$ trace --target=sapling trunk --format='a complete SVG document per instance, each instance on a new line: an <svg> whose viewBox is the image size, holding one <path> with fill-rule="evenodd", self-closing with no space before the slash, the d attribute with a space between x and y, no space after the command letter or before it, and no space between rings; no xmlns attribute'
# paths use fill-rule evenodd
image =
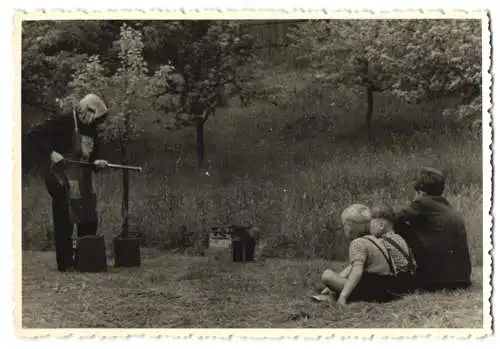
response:
<svg viewBox="0 0 500 349"><path fill-rule="evenodd" d="M122 237L127 237L129 230L129 184L129 171L124 169L122 172ZM124 121L125 125L124 133L120 139L121 157L121 162L124 166L128 164L128 154L127 149L129 133L130 119L130 113L126 112Z"/></svg>

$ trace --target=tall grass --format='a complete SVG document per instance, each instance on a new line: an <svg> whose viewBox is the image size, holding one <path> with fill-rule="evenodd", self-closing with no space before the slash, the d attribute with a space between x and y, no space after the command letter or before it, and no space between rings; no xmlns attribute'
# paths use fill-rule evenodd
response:
<svg viewBox="0 0 500 349"><path fill-rule="evenodd" d="M172 133L150 128L132 148L133 162L143 165L145 172L131 177L130 207L132 228L145 235L149 244L173 246L181 224L191 231L200 232L214 225L248 223L261 229L260 251L263 255L311 258L344 258L345 243L338 233L340 212L348 205L355 202L372 205L383 200L398 209L408 205L412 197L411 180L420 166L434 166L444 171L448 180L446 195L466 219L473 262L477 265L482 264L482 168L481 143L437 114L440 107L434 105L398 106L396 101L380 98L376 102L376 122L373 128L374 141L368 144L362 127L362 103L337 95L324 103L309 103L315 96L295 98L285 110L257 103L244 110L232 106L210 122L206 134L208 165L202 170L196 167L193 129ZM31 178L23 181L23 236L26 249L44 246L51 230L50 199L39 180ZM108 171L98 176L100 223L100 231L107 237L109 251L111 238L120 232L121 216L121 201L120 172ZM337 110L324 109L336 100Z"/></svg>

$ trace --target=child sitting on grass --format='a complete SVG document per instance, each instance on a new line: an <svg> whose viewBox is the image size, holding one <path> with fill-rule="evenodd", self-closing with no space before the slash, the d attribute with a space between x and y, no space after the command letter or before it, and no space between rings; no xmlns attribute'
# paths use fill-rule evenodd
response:
<svg viewBox="0 0 500 349"><path fill-rule="evenodd" d="M319 295L311 297L316 301L333 301L335 292L339 294L337 301L340 304L359 301L376 302L386 302L396 299L400 293L407 293L409 287L400 284L400 279L396 277L396 273L410 271L410 262L403 257L397 258L395 263L384 242L380 237L385 236L389 239L394 240L397 247L393 249L403 248L403 252L398 251L399 255L410 251L403 239L392 232L392 220L390 216L391 212L386 207L376 208L374 217L367 206L356 204L347 208L342 214L342 220L345 234L351 241L349 248L349 266L339 273L327 269L322 276L322 280L326 287Z"/></svg>
<svg viewBox="0 0 500 349"><path fill-rule="evenodd" d="M417 266L412 252L405 240L399 235L394 232L394 227L395 213L391 206L385 205L380 205L373 208L371 212L370 233L375 237L381 240L387 251L388 263L392 264L394 280L388 291L395 295L403 295L415 291L416 287L416 274Z"/></svg>
<svg viewBox="0 0 500 349"><path fill-rule="evenodd" d="M341 219L345 235L347 239L351 240L349 248L349 264L342 272L338 273L328 269L322 274L322 281L326 287L319 295L311 297L316 301L329 301L334 299L335 293L339 293L338 299L338 303L343 304L356 301L384 301L390 299L389 294L386 294L385 289L386 279L390 277L391 271L384 257L374 244L365 238L369 233L369 228L371 217L370 209L366 205L354 204L345 209L341 215Z"/></svg>

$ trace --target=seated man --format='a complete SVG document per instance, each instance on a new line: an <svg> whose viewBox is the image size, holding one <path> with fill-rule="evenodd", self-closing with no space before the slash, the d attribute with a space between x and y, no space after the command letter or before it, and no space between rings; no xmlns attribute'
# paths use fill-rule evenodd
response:
<svg viewBox="0 0 500 349"><path fill-rule="evenodd" d="M420 172L414 187L416 194L414 201L406 208L397 214L395 221L395 231L405 239L415 255L415 259L418 266L417 275L420 288L429 291L447 289L468 288L471 284L471 264L465 224L460 214L454 210L449 202L442 196L445 186L445 180L443 175L440 171L430 168L424 168Z"/></svg>
<svg viewBox="0 0 500 349"><path fill-rule="evenodd" d="M340 293L337 300L339 304L357 301L370 301L379 302L390 301L396 297L388 292L393 279L392 263L388 261L388 253L383 243L375 237L369 237L369 228L371 217L370 209L363 205L355 204L344 210L341 218L345 233L348 239L352 240L349 247L349 266L339 273L327 269L322 276L322 280L326 287L320 295L311 297L316 301L332 300L334 292Z"/></svg>

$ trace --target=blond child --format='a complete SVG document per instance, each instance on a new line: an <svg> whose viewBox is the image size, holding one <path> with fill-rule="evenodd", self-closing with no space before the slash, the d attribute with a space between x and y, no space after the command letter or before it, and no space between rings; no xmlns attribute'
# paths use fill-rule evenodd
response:
<svg viewBox="0 0 500 349"><path fill-rule="evenodd" d="M344 229L344 233L351 242L349 248L349 265L342 271L338 273L328 269L322 274L322 281L326 287L319 295L311 297L316 301L329 301L334 299L334 294L338 294L337 302L342 305L348 302L361 301L383 302L394 299L394 295L387 291L393 280L391 267L386 258L387 251L382 243L375 237L373 241L368 237L371 220L371 211L366 205L354 204L343 211L341 218Z"/></svg>

